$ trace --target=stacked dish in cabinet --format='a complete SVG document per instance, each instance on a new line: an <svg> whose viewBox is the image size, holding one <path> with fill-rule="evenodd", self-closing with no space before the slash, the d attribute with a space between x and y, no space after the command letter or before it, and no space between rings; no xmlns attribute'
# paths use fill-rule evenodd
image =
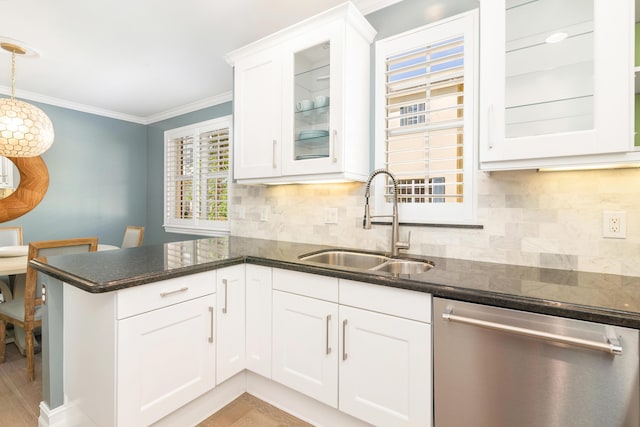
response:
<svg viewBox="0 0 640 427"><path fill-rule="evenodd" d="M294 160L305 160L326 157L330 156L330 134L329 130L330 116L330 99L329 95L330 89L330 67L329 63L330 43L326 42L301 51L295 54L295 114L294 137L295 141L294 150Z"/></svg>

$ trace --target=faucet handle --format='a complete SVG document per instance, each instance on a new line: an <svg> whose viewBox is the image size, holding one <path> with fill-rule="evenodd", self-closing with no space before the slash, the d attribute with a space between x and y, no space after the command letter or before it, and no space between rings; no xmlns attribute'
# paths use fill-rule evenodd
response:
<svg viewBox="0 0 640 427"><path fill-rule="evenodd" d="M396 247L399 249L406 249L406 250L410 249L411 230L409 230L408 233L407 239L405 242L401 241L397 241L396 243Z"/></svg>

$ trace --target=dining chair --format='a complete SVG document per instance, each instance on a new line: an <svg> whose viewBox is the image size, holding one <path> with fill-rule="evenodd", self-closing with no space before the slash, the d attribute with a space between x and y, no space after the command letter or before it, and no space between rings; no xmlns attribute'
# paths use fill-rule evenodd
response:
<svg viewBox="0 0 640 427"><path fill-rule="evenodd" d="M4 363L5 353L5 343L6 323L14 324L14 328L24 328L26 345L27 371L30 380L35 380L34 357L34 343L33 330L42 325L41 298L42 290L37 281L37 271L31 267L27 266L24 294L22 298L14 298L11 302L0 304L0 363ZM53 240L30 242L28 252L28 260L38 258L46 262L46 256L85 252L96 252L98 245L98 237L93 237L59 240Z"/></svg>
<svg viewBox="0 0 640 427"><path fill-rule="evenodd" d="M130 226L126 226L121 247L121 248L125 248L136 247L141 246L143 240L144 232L144 227Z"/></svg>
<svg viewBox="0 0 640 427"><path fill-rule="evenodd" d="M15 226L13 227L0 227L0 246L17 246L23 244L22 226Z"/></svg>

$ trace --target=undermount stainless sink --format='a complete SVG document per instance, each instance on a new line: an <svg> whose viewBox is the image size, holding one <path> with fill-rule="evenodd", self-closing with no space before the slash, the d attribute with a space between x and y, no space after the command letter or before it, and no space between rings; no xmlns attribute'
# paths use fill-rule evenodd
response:
<svg viewBox="0 0 640 427"><path fill-rule="evenodd" d="M423 273L434 267L433 264L427 261L411 259L393 258L377 253L342 250L327 250L303 255L298 258L303 261L309 261L334 266L348 267L376 272L385 272L397 275L407 275Z"/></svg>
<svg viewBox="0 0 640 427"><path fill-rule="evenodd" d="M371 269L371 270L388 272L394 274L417 274L425 272L433 268L433 264L427 262L401 259L391 259L387 261Z"/></svg>
<svg viewBox="0 0 640 427"><path fill-rule="evenodd" d="M336 266L342 266L363 269L369 269L378 266L389 259L385 256L380 254L361 252L333 250L329 250L301 256L301 260L314 262Z"/></svg>

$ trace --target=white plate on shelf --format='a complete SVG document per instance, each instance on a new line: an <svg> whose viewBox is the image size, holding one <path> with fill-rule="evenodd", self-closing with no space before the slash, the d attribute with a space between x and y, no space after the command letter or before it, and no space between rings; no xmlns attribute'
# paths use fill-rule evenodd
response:
<svg viewBox="0 0 640 427"><path fill-rule="evenodd" d="M0 257L13 257L28 256L28 245L21 245L19 246L6 246L0 247Z"/></svg>
<svg viewBox="0 0 640 427"><path fill-rule="evenodd" d="M299 134L299 140L316 138L328 136L330 132L323 130L308 130L306 131L301 131Z"/></svg>
<svg viewBox="0 0 640 427"><path fill-rule="evenodd" d="M303 160L310 159L325 158L329 156L327 155L320 155L314 154L316 155L299 155L295 157L295 160Z"/></svg>

